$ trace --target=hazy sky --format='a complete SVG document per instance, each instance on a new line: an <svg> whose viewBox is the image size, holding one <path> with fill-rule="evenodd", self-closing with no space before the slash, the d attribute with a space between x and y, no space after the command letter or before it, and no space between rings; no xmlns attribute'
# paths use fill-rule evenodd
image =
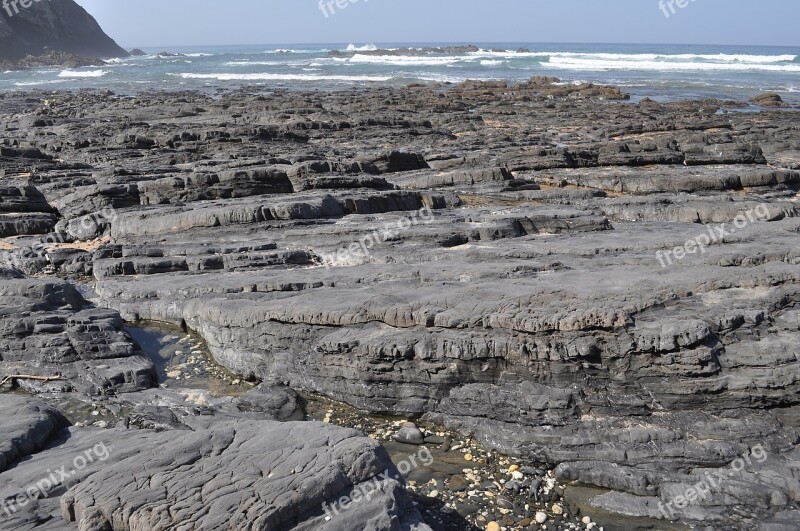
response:
<svg viewBox="0 0 800 531"><path fill-rule="evenodd" d="M675 14L667 8L668 18L659 7L659 0L338 0L344 9L335 6L325 17L317 0L76 0L98 19L105 30L123 46L163 46L237 44L450 42L466 43L495 42L738 44L800 46L800 3L796 0L681 0L689 3L683 9L675 5Z"/></svg>

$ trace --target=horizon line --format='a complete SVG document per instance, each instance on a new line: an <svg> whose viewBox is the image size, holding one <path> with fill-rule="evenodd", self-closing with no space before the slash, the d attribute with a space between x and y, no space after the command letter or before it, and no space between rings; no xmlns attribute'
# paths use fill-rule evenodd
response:
<svg viewBox="0 0 800 531"><path fill-rule="evenodd" d="M210 46L219 47L252 46L308 46L341 45L347 46L351 44L356 45L360 43L367 45L371 44L376 46L393 45L472 46L499 44L530 45L631 45L654 46L698 46L739 47L770 48L796 48L800 49L800 45L754 44L720 44L698 43L669 43L663 42L659 43L653 42L648 43L640 42L558 42L492 41L476 41L471 43L454 41L416 41L398 42L386 41L382 42L352 41L346 43L342 42L303 42L216 44L170 44L148 45L120 45L125 48L148 48L171 47L181 48Z"/></svg>

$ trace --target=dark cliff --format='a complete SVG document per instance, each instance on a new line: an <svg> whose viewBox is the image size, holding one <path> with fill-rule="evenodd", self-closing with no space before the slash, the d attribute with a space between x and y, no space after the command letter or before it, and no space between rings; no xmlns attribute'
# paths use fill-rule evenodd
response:
<svg viewBox="0 0 800 531"><path fill-rule="evenodd" d="M43 0L39 1L27 0L30 6L26 8L20 0L0 0L0 62L16 62L28 56L38 56L58 54L97 58L122 57L129 55L113 39L106 35L95 19L84 9L72 0Z"/></svg>

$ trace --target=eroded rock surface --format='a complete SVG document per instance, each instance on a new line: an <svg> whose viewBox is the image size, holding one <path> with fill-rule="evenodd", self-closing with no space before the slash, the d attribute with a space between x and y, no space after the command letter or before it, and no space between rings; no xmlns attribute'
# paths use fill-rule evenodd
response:
<svg viewBox="0 0 800 531"><path fill-rule="evenodd" d="M494 82L313 93L237 91L215 98L195 93L129 96L60 93L26 100L6 94L7 172L22 165L37 170L25 180L58 214L54 237L36 257L22 251L47 236L30 229L5 239L7 256L28 275L56 272L77 278L94 277L100 303L129 321L148 319L185 325L203 336L217 361L241 375L320 393L371 412L426 417L513 456L547 462L562 479L610 489L591 503L624 514L740 528L791 521L800 499L797 452L800 397L800 317L799 118L793 110L736 111L745 103L713 101L629 104L615 87L563 85L540 77L513 87ZM104 516L75 502L75 517L96 526L125 508L98 481L78 490L95 499ZM665 512L659 509L713 470L728 475L707 497ZM746 468L727 474L742 456L751 456Z"/></svg>
<svg viewBox="0 0 800 531"><path fill-rule="evenodd" d="M117 529L178 529L188 525L195 529L323 529L428 530L402 487L400 476L383 448L356 431L314 422L222 421L210 428L176 432L138 429L57 428L42 424L45 418L55 419L58 415L26 399L0 396L2 446L8 436L24 441L37 437L36 445L9 455L8 468L0 476L0 529L78 529L82 531ZM340 515L325 507L345 497L358 500ZM17 422L27 422L24 433L18 433ZM7 413L19 414L18 420L6 418ZM33 454L19 462L16 458Z"/></svg>
<svg viewBox="0 0 800 531"><path fill-rule="evenodd" d="M196 529L329 529L421 530L430 529L419 521L419 516L397 480L379 478L380 474L398 475L387 455L378 445L354 431L312 423L246 423L220 423L208 430L169 436L162 445L154 444L160 437L146 440L149 448L96 473L64 495L61 501L62 515L86 531L113 528L145 529L173 528L171 522ZM323 504L354 494L362 485L374 489L373 497L353 505L344 515L327 516Z"/></svg>
<svg viewBox="0 0 800 531"><path fill-rule="evenodd" d="M98 395L147 389L156 383L153 366L122 328L124 323L117 311L91 307L70 282L54 279L9 278L0 282L0 302L2 309L0 316L0 371L29 392L76 391L90 395ZM27 378L23 376L33 376L41 379Z"/></svg>

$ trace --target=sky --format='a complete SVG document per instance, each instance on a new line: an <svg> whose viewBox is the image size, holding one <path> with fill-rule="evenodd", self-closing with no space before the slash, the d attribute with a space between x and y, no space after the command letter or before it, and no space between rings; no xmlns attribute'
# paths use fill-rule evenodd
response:
<svg viewBox="0 0 800 531"><path fill-rule="evenodd" d="M320 0L76 0L95 17L107 33L125 47L167 47L238 44L439 43L639 43L662 44L720 44L800 46L800 2L794 0L665 0L664 11L657 0L321 0L333 6L320 9ZM672 10L665 4L674 1ZM676 2L686 3L682 9Z"/></svg>

